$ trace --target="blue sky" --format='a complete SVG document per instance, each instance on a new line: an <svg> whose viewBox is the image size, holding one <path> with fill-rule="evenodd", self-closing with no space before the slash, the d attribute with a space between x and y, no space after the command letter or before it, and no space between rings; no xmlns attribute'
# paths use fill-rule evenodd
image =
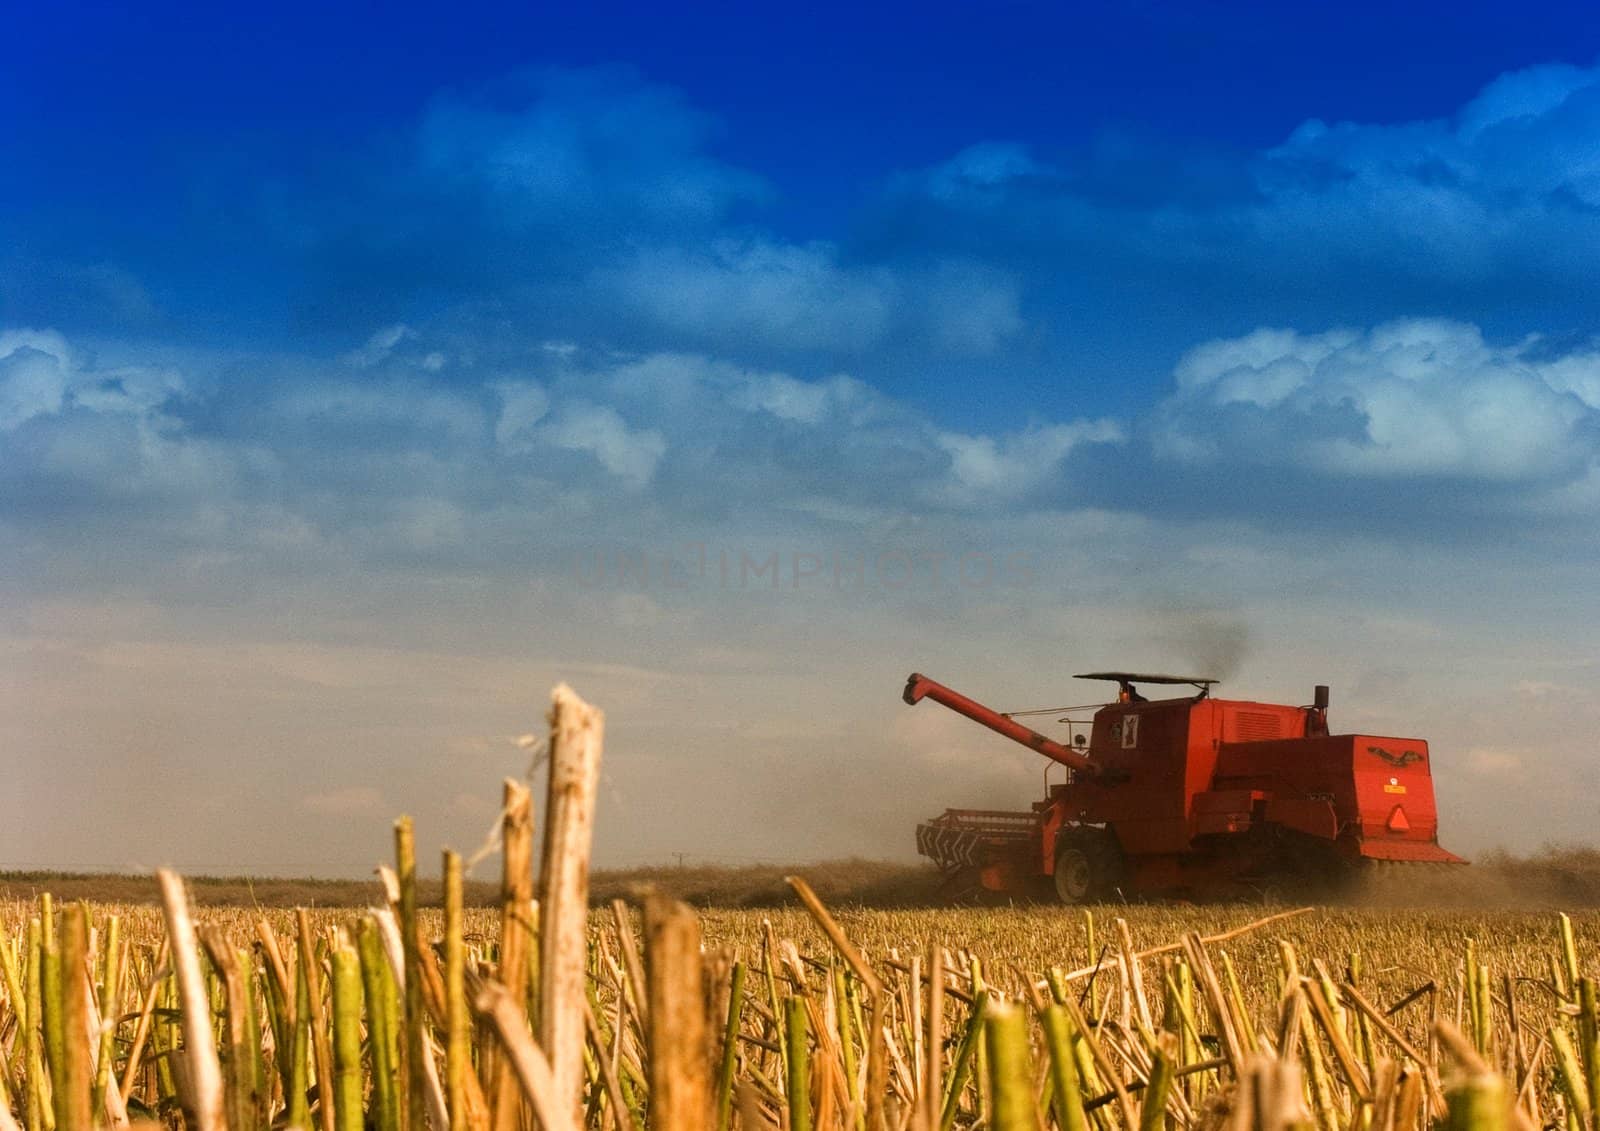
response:
<svg viewBox="0 0 1600 1131"><path fill-rule="evenodd" d="M1011 706L1074 700L1069 671L1126 664L1222 666L1233 694L1290 700L1331 681L1345 726L1429 736L1439 752L1447 839L1467 850L1581 836L1596 775L1580 736L1600 713L1590 623L1600 482L1600 32L1575 7L1149 4L843 8L454 6L448 15L391 8L38 7L22 14L0 89L0 516L7 748L32 751L1 814L0 862L360 872L399 809L458 844L477 834L549 681L565 677L612 710L602 859L903 855L922 808L1029 799L1039 768L950 720L898 708L895 680L916 666ZM193 799L194 827L181 838L138 817L155 784ZM103 838L30 817L70 797ZM685 817L720 793L743 799L710 828L686 830ZM246 798L265 818L245 831L225 815Z"/></svg>

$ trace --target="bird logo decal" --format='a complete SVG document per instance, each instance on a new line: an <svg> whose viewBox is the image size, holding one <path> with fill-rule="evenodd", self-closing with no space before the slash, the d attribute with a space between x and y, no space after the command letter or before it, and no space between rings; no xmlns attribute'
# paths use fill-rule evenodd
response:
<svg viewBox="0 0 1600 1131"><path fill-rule="evenodd" d="M1423 755L1415 750L1406 750L1398 754L1392 752L1380 746L1367 746L1367 752L1377 756L1394 766L1401 767L1423 760Z"/></svg>

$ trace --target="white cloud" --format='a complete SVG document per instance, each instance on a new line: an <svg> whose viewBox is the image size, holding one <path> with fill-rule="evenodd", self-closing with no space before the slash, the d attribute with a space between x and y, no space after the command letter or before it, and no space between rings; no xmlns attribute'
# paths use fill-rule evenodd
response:
<svg viewBox="0 0 1600 1131"><path fill-rule="evenodd" d="M632 429L615 410L607 406L577 401L566 404L542 431L542 436L555 447L592 453L604 468L631 488L640 489L648 484L667 449L666 440L658 430L646 428Z"/></svg>
<svg viewBox="0 0 1600 1131"><path fill-rule="evenodd" d="M106 581L140 576L155 563L203 574L219 593L264 577L309 578L328 570L434 570L449 578L569 575L577 545L625 547L648 529L663 540L701 536L718 525L754 524L871 538L934 507L943 521L961 512L1001 513L1035 505L1065 508L1062 465L1077 444L1122 436L1109 421L1044 422L1011 435L943 432L926 412L842 373L814 379L677 352L627 357L586 346L552 356L532 340L518 358L508 353L453 371L448 379L357 367L351 360L258 359L260 378L218 380L204 355L188 355L191 383L166 369L127 367L108 372L72 362L59 408L30 420L25 442L0 446L0 496L12 500L0 516L40 557L92 537L116 551L76 560ZM59 506L91 516L69 527L48 521ZM57 335L45 338L54 358L79 356ZM642 606L623 610L641 624L650 619Z"/></svg>
<svg viewBox="0 0 1600 1131"><path fill-rule="evenodd" d="M150 414L184 390L181 380L172 371L160 366L97 368L72 349L57 331L14 329L0 332L0 431L11 431L34 418L55 415L75 406L98 413L139 415Z"/></svg>
<svg viewBox="0 0 1600 1131"><path fill-rule="evenodd" d="M741 377L734 394L734 403L770 414L780 419L813 426L821 423L832 408L847 402L861 390L862 386L851 378L840 376L820 381L803 381L778 373L752 373Z"/></svg>
<svg viewBox="0 0 1600 1131"><path fill-rule="evenodd" d="M950 477L938 490L944 499L958 504L974 505L1017 498L1051 478L1057 471L1062 460L1078 445L1088 442L1112 443L1123 439L1123 430L1115 422L1102 420L1033 428L1003 436L940 433L936 442L950 457Z"/></svg>
<svg viewBox="0 0 1600 1131"><path fill-rule="evenodd" d="M535 381L520 380L496 382L492 387L500 396L501 408L495 423L495 440L500 447L510 452L524 452L529 450L534 440L534 426L545 417L549 409L549 397L544 387Z"/></svg>
<svg viewBox="0 0 1600 1131"><path fill-rule="evenodd" d="M947 258L931 265L860 265L846 263L837 247L824 241L800 244L747 236L722 238L696 247L656 246L639 251L631 261L595 272L596 283L635 317L649 320L661 329L748 350L752 344L770 348L862 352L902 338L943 352L980 356L994 351L1023 328L1019 282L1008 272L963 258Z"/></svg>
<svg viewBox="0 0 1600 1131"><path fill-rule="evenodd" d="M1574 93L1594 85L1595 71L1564 64L1543 64L1504 74L1489 83L1457 116L1458 131L1463 138L1474 140L1492 127L1508 124L1528 124L1557 111Z"/></svg>
<svg viewBox="0 0 1600 1131"><path fill-rule="evenodd" d="M838 266L835 249L826 244L793 245L758 239L723 239L699 249L657 248L641 252L631 264L603 275L624 305L666 329L720 337L737 337L802 349L826 347L859 350L878 342L889 328L894 308L893 280L885 271L847 270Z"/></svg>
<svg viewBox="0 0 1600 1131"><path fill-rule="evenodd" d="M181 377L164 366L122 366L100 369L53 331L15 330L0 332L0 432L21 433L15 443L0 447L0 478L28 484L26 494L40 498L63 497L126 507L135 500L161 500L170 505L200 507L224 497L251 456L248 446L189 435L173 404L188 395Z"/></svg>
<svg viewBox="0 0 1600 1131"><path fill-rule="evenodd" d="M917 336L927 338L944 351L957 355L984 356L995 353L1025 327L1021 312L1021 288L1016 279L1004 271L963 261L946 261L929 272L901 272L906 298L903 304L921 312L921 321L912 323Z"/></svg>
<svg viewBox="0 0 1600 1131"><path fill-rule="evenodd" d="M972 189L990 189L1009 182L1050 172L1040 164L1024 145L1007 142L984 142L964 149L929 172L926 183L928 191L936 197L947 199L955 198Z"/></svg>
<svg viewBox="0 0 1600 1131"><path fill-rule="evenodd" d="M713 123L672 88L647 83L628 67L583 70L544 69L478 95L440 97L428 111L418 137L418 174L442 186L478 194L500 224L515 232L557 226L577 231L621 223L636 231L697 227L715 221L734 203L763 195L761 179L709 157L703 151Z"/></svg>
<svg viewBox="0 0 1600 1131"><path fill-rule="evenodd" d="M395 324L375 331L362 347L345 355L346 363L359 368L367 368L378 364L387 359L397 346L403 342L417 337L416 332L404 324Z"/></svg>
<svg viewBox="0 0 1600 1131"><path fill-rule="evenodd" d="M336 866L360 869L392 812L412 811L458 845L482 833L450 775L522 773L530 755L495 737L537 731L542 689L559 674L613 712L607 763L633 796L676 801L734 779L757 796L773 765L804 754L808 711L887 755L822 762L814 772L858 788L840 813L864 829L861 842L905 854L910 825L946 804L1024 805L1038 793L1036 762L933 708L909 711L894 704L903 665L927 663L955 685L1004 706L1062 702L1063 646L1087 662L1165 664L1184 651L1186 634L1153 632L1148 595L1205 591L1249 609L1254 653L1238 691L1292 703L1315 681L1348 687L1374 654L1412 679L1381 681L1415 710L1397 717L1368 691L1349 694L1350 720L1428 736L1440 761L1440 788L1487 797L1550 757L1584 765L1567 710L1555 739L1521 733L1538 706L1570 698L1525 687L1511 716L1491 706L1530 668L1503 645L1588 653L1586 578L1532 597L1502 560L1371 537L1345 541L1290 521L1266 534L1243 523L1187 523L1077 507L1080 467L1143 456L1114 421L1068 420L1002 432L944 429L924 410L846 376L807 378L684 353L620 357L589 346L554 359L529 341L523 370L500 358L442 381L357 380L338 363L281 362L260 385L228 386L199 369L175 405L148 391L30 419L25 442L0 444L0 471L34 485L56 466L78 469L60 512L41 521L8 489L0 534L25 562L71 563L65 577L32 568L12 586L72 598L50 615L75 627L30 624L23 639L0 632L0 666L30 681L0 694L12 747L116 751L118 764L142 765L124 716L151 714L149 749L175 749L237 790L241 771L271 782L272 823L306 839L349 834ZM1448 402L1463 368L1546 385L1582 406L1583 366L1547 361L1538 342L1498 348L1449 324L1424 323L1327 337L1284 332L1211 345L1187 359L1176 403L1191 414L1283 413L1360 390L1365 375ZM947 551L943 586L871 591L730 586L717 580L716 552L829 552L855 553ZM649 552L651 583L585 589L572 578L573 545ZM891 823L870 784L898 767L949 763L961 781L895 799ZM650 854L672 834L644 805L608 817L613 853ZM963 589L955 560L968 546L1000 564L1019 551L1030 574L1014 588ZM126 454L145 444L149 466L175 476L156 522L127 495L143 481ZM251 752L210 758L244 718L264 744L301 751L292 766ZM764 810L729 838L786 835L797 852L821 850L814 829L781 825ZM1555 828L1581 829L1589 814L1564 795L1541 794ZM662 554L687 564L703 539L713 564L663 583ZM750 734L783 735L768 762L749 763ZM99 600L107 592L163 611L149 620ZM602 661L636 653L669 670L627 671ZM117 681L101 699L80 692L109 670ZM228 845L236 829L209 823L207 844ZM1293 380L1260 382L1256 371L1293 367ZM12 837L44 835L7 814ZM42 776L64 764L54 755L33 761ZM59 773L64 797L85 775Z"/></svg>
<svg viewBox="0 0 1600 1131"><path fill-rule="evenodd" d="M336 373L322 373L316 380L300 382L280 391L273 406L284 415L317 426L346 426L356 428L391 428L431 432L459 440L474 439L484 431L484 413L466 397L451 389L441 386L401 380L348 380Z"/></svg>
<svg viewBox="0 0 1600 1131"><path fill-rule="evenodd" d="M70 383L71 358L65 342L57 333L47 331L14 330L0 333L0 430L11 430L32 417L60 411Z"/></svg>
<svg viewBox="0 0 1600 1131"><path fill-rule="evenodd" d="M989 263L1012 264L1029 277L1032 295L1059 294L1066 310L1125 292L1200 311L1335 309L1377 311L1376 318L1416 309L1539 315L1542 306L1574 305L1591 312L1598 294L1591 251L1600 237L1600 66L1544 65L1502 74L1450 116L1397 122L1304 121L1276 145L1249 153L1201 143L1186 146L1109 131L1082 148L1050 152L1013 142L986 142L894 182L884 227L891 246L983 250Z"/></svg>
<svg viewBox="0 0 1600 1131"><path fill-rule="evenodd" d="M1595 137L1600 134L1600 69L1540 65L1499 76L1450 118L1388 124L1307 122L1252 164L1259 199L1240 205L1237 219L1265 248L1288 248L1309 264L1342 260L1393 264L1399 271L1448 283L1477 279L1502 284L1510 272L1530 266L1547 281L1553 272L1567 278L1586 271L1585 235L1593 232L1592 209L1600 200L1600 163L1595 160Z"/></svg>
<svg viewBox="0 0 1600 1131"><path fill-rule="evenodd" d="M1298 466L1323 473L1371 477L1460 476L1502 482L1565 479L1579 474L1594 451L1590 431L1599 420L1594 383L1600 379L1600 355L1584 354L1542 361L1532 339L1508 346L1490 345L1476 326L1447 320L1405 319L1362 332L1339 330L1316 334L1265 328L1239 338L1208 342L1188 352L1176 368L1177 390L1158 410L1155 440L1158 453L1190 462L1246 462Z"/></svg>

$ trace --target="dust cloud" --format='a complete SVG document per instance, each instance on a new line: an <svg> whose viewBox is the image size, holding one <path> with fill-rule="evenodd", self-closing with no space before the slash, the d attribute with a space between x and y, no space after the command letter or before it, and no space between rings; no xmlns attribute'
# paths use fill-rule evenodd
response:
<svg viewBox="0 0 1600 1131"><path fill-rule="evenodd" d="M1515 856L1499 850L1479 856L1470 866L1443 866L1375 868L1350 889L1342 902L1373 908L1421 907L1522 910L1600 906L1600 850L1585 846L1550 846L1531 856Z"/></svg>

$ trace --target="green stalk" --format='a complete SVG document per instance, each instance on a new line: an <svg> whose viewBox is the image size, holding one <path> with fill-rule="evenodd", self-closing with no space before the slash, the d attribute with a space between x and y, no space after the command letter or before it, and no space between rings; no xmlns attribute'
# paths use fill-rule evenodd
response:
<svg viewBox="0 0 1600 1131"><path fill-rule="evenodd" d="M1327 1131L1338 1128L1341 1122L1338 1104L1333 1093L1333 1082L1322 1048L1322 1043L1310 1033L1306 1033L1301 1042L1301 1051L1307 1066L1307 1075L1310 1080L1313 1110L1319 1126ZM1302 1026L1309 1027L1311 1023L1308 1012L1302 1016ZM1310 1010L1308 1006L1302 1005L1302 1009Z"/></svg>
<svg viewBox="0 0 1600 1131"><path fill-rule="evenodd" d="M790 1131L811 1131L811 1103L809 1083L809 1050L806 1002L801 996L795 995L785 999L786 1041L786 1088Z"/></svg>
<svg viewBox="0 0 1600 1131"><path fill-rule="evenodd" d="M975 1052L983 1034L984 1014L988 1000L987 991L981 990L974 997L967 1025L959 1045L946 1087L939 1125L939 1131L951 1131L959 1110L961 1096L964 1092Z"/></svg>
<svg viewBox="0 0 1600 1131"><path fill-rule="evenodd" d="M1365 1012L1357 1011L1355 1015L1355 1037L1359 1046L1356 1050L1364 1065L1370 1080L1377 1080L1377 1055L1370 1020ZM1360 986L1363 972L1362 956L1360 951L1352 951L1349 956L1348 975L1352 985Z"/></svg>
<svg viewBox="0 0 1600 1131"><path fill-rule="evenodd" d="M0 1106L4 1107L6 1113L13 1113L15 1109L12 1094L12 1086L9 1076L9 1067L5 1062L4 1058L0 1056Z"/></svg>
<svg viewBox="0 0 1600 1131"><path fill-rule="evenodd" d="M1052 1002L1039 1013L1050 1063L1050 1079L1053 1105L1057 1124L1062 1131L1087 1131L1088 1123L1077 1078L1072 1047L1075 1037L1071 1020L1060 1004Z"/></svg>
<svg viewBox="0 0 1600 1131"><path fill-rule="evenodd" d="M1161 979L1164 991L1162 997L1163 1007L1160 1025L1162 1031L1177 1033L1181 1032L1182 1026L1178 1001L1176 963L1172 957L1163 957L1162 962Z"/></svg>
<svg viewBox="0 0 1600 1131"><path fill-rule="evenodd" d="M290 1128L306 1128L310 1125L308 1101L311 1010L310 994L303 960L297 959L295 970L295 984L296 1004L292 1034L288 1048L289 1060L285 1077L286 1122Z"/></svg>
<svg viewBox="0 0 1600 1131"><path fill-rule="evenodd" d="M227 1012L226 990L216 964L204 963L205 980L209 1005L209 1015L215 1029L219 1020L224 1019Z"/></svg>
<svg viewBox="0 0 1600 1131"><path fill-rule="evenodd" d="M738 1048L743 1005L743 992L746 970L744 962L736 962L732 969L728 1011L721 1062L716 1083L716 1131L728 1131L730 1120L734 1078L738 1057ZM848 1049L849 1035L841 1023L841 1040Z"/></svg>
<svg viewBox="0 0 1600 1131"><path fill-rule="evenodd" d="M1170 1045L1172 1041L1170 1034L1164 1034L1154 1050L1151 1072L1148 1083L1144 1091L1140 1120L1140 1131L1161 1131L1165 1124L1165 1114L1168 1098L1175 1075L1175 1070Z"/></svg>
<svg viewBox="0 0 1600 1131"><path fill-rule="evenodd" d="M1058 966L1054 966L1049 969L1046 978L1050 990L1053 1002L1058 1005L1063 1004L1067 999L1068 985L1065 979L1065 972Z"/></svg>
<svg viewBox="0 0 1600 1131"><path fill-rule="evenodd" d="M1330 1013L1341 1036L1348 1040L1347 1012L1341 1003L1342 997L1325 967L1319 962L1314 962L1318 980Z"/></svg>
<svg viewBox="0 0 1600 1131"><path fill-rule="evenodd" d="M1465 1077L1452 1086L1446 1093L1448 1112L1444 1124L1446 1131L1504 1131L1510 1124L1510 1111L1504 1082L1497 1074L1484 1073Z"/></svg>
<svg viewBox="0 0 1600 1131"><path fill-rule="evenodd" d="M362 992L360 962L355 950L345 942L340 942L332 950L332 1013L335 1109L336 1131L363 1131L363 1103L361 1069L361 1030Z"/></svg>
<svg viewBox="0 0 1600 1131"><path fill-rule="evenodd" d="M53 1103L53 1107L59 1104L64 1085L62 1077L65 1064L64 1035L60 1010L61 992L61 965L56 932L52 897L46 893L40 896L40 917L42 937L42 992L44 1048ZM56 1120L59 1124L59 1111L55 1111Z"/></svg>
<svg viewBox="0 0 1600 1131"><path fill-rule="evenodd" d="M975 1080L977 1087L977 1109L980 1122L988 1122L992 1116L990 1109L991 1097L990 1071L987 1042L979 1039L974 1050L975 1066ZM970 972L972 986L975 995L986 988L981 961L975 957L971 960Z"/></svg>
<svg viewBox="0 0 1600 1131"><path fill-rule="evenodd" d="M1465 972L1465 980L1467 1019L1456 1018L1458 1027L1472 1033L1475 1038L1478 1013L1478 984L1476 976L1476 956L1475 941L1469 937L1466 941Z"/></svg>
<svg viewBox="0 0 1600 1131"><path fill-rule="evenodd" d="M1579 1020L1580 1052L1583 1059L1589 1093L1592 1101L1594 1097L1600 1096L1600 1008L1597 1008L1595 980L1581 976L1577 982L1580 1007Z"/></svg>
<svg viewBox="0 0 1600 1131"><path fill-rule="evenodd" d="M1185 1066L1201 1060L1201 1047L1195 1011L1195 987L1193 971L1185 955L1176 962L1177 982L1177 1000L1179 1012L1184 1024L1180 1032L1180 1059ZM1204 1073L1186 1079L1194 1079L1194 1086L1188 1090L1188 1098L1192 1100L1207 1094L1210 1073Z"/></svg>
<svg viewBox="0 0 1600 1131"><path fill-rule="evenodd" d="M306 1016L308 1020L315 1071L314 1075L318 1096L318 1123L322 1131L335 1131L335 1098L333 1056L331 1044L331 1029L324 1004L320 959L317 945L312 933L309 915L304 908L296 908L296 917L299 966L304 976L307 988Z"/></svg>
<svg viewBox="0 0 1600 1131"><path fill-rule="evenodd" d="M1545 958L1551 986L1555 988L1556 993L1564 1000L1570 999L1571 995L1562 960L1554 954L1546 954Z"/></svg>
<svg viewBox="0 0 1600 1131"><path fill-rule="evenodd" d="M29 1020L19 958L14 948L22 940L14 940L5 932L3 920L0 920L0 972L3 976L7 993L7 999L16 1018L19 1031L25 1030ZM13 1057L23 1050L22 1042L14 1042Z"/></svg>
<svg viewBox="0 0 1600 1131"><path fill-rule="evenodd" d="M769 920L763 920L763 954L765 966L765 978L768 992L769 1004L774 1022L776 1043L779 1047L779 1055L787 1062L786 1032L781 1020L784 1016L782 1000L778 990L776 976L777 955L772 926Z"/></svg>
<svg viewBox="0 0 1600 1131"><path fill-rule="evenodd" d="M105 990L106 980L119 972L112 968L117 964L120 941L120 915L108 914L105 920L104 936L101 940L101 950L97 957L99 978L94 983L97 1003L104 1001L106 997Z"/></svg>
<svg viewBox="0 0 1600 1131"><path fill-rule="evenodd" d="M1015 1005L994 1003L985 1009L985 1025L991 1075L992 1117L990 1125L995 1131L1035 1131L1036 1125L1032 1068L1025 1015Z"/></svg>
<svg viewBox="0 0 1600 1131"><path fill-rule="evenodd" d="M374 1124L378 1131L398 1131L399 1125L395 1063L396 1058L395 989L375 923L369 917L360 922L358 935L361 971L366 995L372 1063Z"/></svg>
<svg viewBox="0 0 1600 1131"><path fill-rule="evenodd" d="M29 920L27 935L28 960L27 967L26 1012L29 1022L23 1030L26 1077L26 1125L30 1128L47 1126L46 1114L51 1109L47 1096L40 1029L42 1009L42 928L38 916ZM48 1125L54 1125L52 1115Z"/></svg>
<svg viewBox="0 0 1600 1131"><path fill-rule="evenodd" d="M854 1109L857 1131L865 1131L865 1106L862 1101L856 1045L856 1034L862 1031L855 983L843 966L835 966L833 972L836 988L835 994L839 1018L839 1027L848 1097Z"/></svg>
<svg viewBox="0 0 1600 1131"><path fill-rule="evenodd" d="M268 1125L271 1104L265 1064L259 1013L254 986L255 969L252 951L240 947L236 954L241 983L241 995L244 1012L244 1032L248 1041L247 1050L248 1062L238 1076L240 1083L247 1088L248 1106L256 1126L264 1127Z"/></svg>
<svg viewBox="0 0 1600 1131"><path fill-rule="evenodd" d="M1086 941L1088 958L1091 963L1097 961L1096 938L1093 912L1086 908L1083 913L1085 922ZM1089 1016L1094 1017L1099 1015L1099 1002L1098 979L1090 978Z"/></svg>
<svg viewBox="0 0 1600 1131"><path fill-rule="evenodd" d="M1076 1031L1076 1038L1072 1043L1072 1053L1083 1092L1103 1093L1107 1088L1101 1077L1087 1039L1081 1031ZM1114 1124L1111 1106L1102 1106L1089 1113L1094 1125L1102 1131L1110 1131Z"/></svg>
<svg viewBox="0 0 1600 1131"><path fill-rule="evenodd" d="M90 1112L103 1112L107 1090L110 1085L115 1050L121 974L120 916L110 915L106 922L106 934L102 977L98 1002L102 1025Z"/></svg>
<svg viewBox="0 0 1600 1131"><path fill-rule="evenodd" d="M1562 969L1566 977L1562 985L1563 995L1570 999L1574 997L1580 974L1573 930L1570 917L1565 913L1559 913L1559 931L1561 943L1563 964Z"/></svg>
<svg viewBox="0 0 1600 1131"><path fill-rule="evenodd" d="M293 1026L291 1004L287 999L288 990L282 985L273 970L270 961L263 981L269 1023L273 1036L273 1067L286 1104L288 1103L290 1090L289 1067L293 1037Z"/></svg>
<svg viewBox="0 0 1600 1131"><path fill-rule="evenodd" d="M1257 1036L1250 1019L1250 1015L1245 1005L1241 987L1230 956L1225 949L1220 952L1229 991L1229 1001L1233 1010L1236 1028L1242 1040L1249 1047L1255 1045ZM1330 993L1329 999L1330 1003L1339 1001L1337 995Z"/></svg>
<svg viewBox="0 0 1600 1131"><path fill-rule="evenodd" d="M424 1059L427 1055L425 1006L418 940L416 897L416 872L413 825L410 816L402 816L394 824L397 881L400 893L398 913L405 972L405 999L401 1021L404 1031L404 1039L400 1057L406 1082L405 1128L409 1131L423 1131L427 1126L427 1104Z"/></svg>
<svg viewBox="0 0 1600 1131"><path fill-rule="evenodd" d="M1564 1095L1569 1114L1575 1115L1580 1126L1587 1127L1592 1123L1591 1094L1587 1085L1584 1072L1567 1030L1559 1026L1551 1026L1548 1031L1551 1049L1556 1071L1556 1081Z"/></svg>
<svg viewBox="0 0 1600 1131"><path fill-rule="evenodd" d="M161 1022L152 1029L152 1047L156 1054L157 1074L157 1094L158 1104L175 1099L177 1094L176 1083L171 1064L172 1056L177 1050L177 1026L174 1019L178 1013L178 993L175 972L165 979L160 994Z"/></svg>
<svg viewBox="0 0 1600 1131"><path fill-rule="evenodd" d="M1472 1020L1474 1043L1478 1051L1486 1056L1490 1053L1490 1046L1492 1039L1492 996L1489 979L1489 969L1487 963L1477 963L1469 973L1474 983L1472 998L1474 1007Z"/></svg>

